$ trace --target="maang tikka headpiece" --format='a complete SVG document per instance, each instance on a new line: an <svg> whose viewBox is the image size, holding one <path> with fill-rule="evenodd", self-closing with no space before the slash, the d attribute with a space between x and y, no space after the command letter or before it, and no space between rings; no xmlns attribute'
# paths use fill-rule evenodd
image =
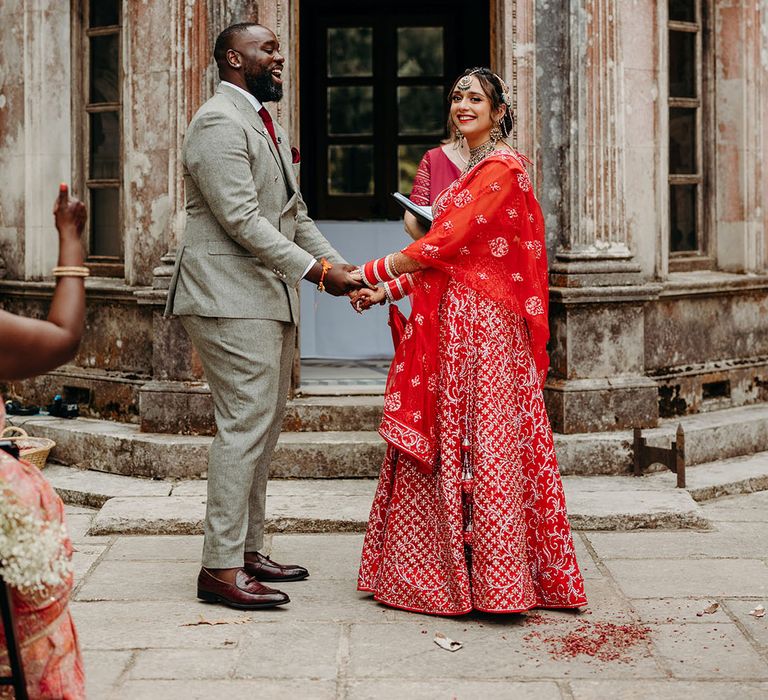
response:
<svg viewBox="0 0 768 700"><path fill-rule="evenodd" d="M505 82L498 74L491 72L491 73L498 81L501 88L501 99L508 108L511 109L511 99L509 93L509 88ZM481 72L483 69L476 69L465 75L457 82L457 87L459 90L466 91L471 87L471 76Z"/></svg>

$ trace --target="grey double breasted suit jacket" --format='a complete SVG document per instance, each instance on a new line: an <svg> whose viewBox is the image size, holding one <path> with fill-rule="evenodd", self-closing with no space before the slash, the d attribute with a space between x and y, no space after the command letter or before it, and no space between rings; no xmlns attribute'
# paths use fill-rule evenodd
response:
<svg viewBox="0 0 768 700"><path fill-rule="evenodd" d="M184 140L182 161L186 198L186 226L184 239L178 251L166 305L166 314L212 317L265 319L297 323L299 316L298 285L311 260L324 257L332 262L343 263L343 259L326 240L309 217L297 184L297 165L293 165L288 139L279 124L273 122L280 143L276 148L261 118L246 97L228 86L220 85L215 94L197 112L190 123Z"/></svg>

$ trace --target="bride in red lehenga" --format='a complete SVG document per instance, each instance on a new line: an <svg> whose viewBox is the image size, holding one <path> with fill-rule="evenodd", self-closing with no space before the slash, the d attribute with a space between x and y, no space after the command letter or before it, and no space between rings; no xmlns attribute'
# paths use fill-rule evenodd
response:
<svg viewBox="0 0 768 700"><path fill-rule="evenodd" d="M542 214L519 156L502 141L512 126L507 87L490 69L468 69L456 82L450 96L452 120L472 150L466 171L435 201L433 225L427 235L400 252L368 263L360 270L369 287L352 299L357 310L411 294L412 312L396 350L387 381L381 433L388 443L364 543L357 588L372 592L377 601L406 610L441 615L462 615L474 609L502 614L535 608L574 608L586 605L582 576L577 565L542 387L548 367L547 271Z"/></svg>

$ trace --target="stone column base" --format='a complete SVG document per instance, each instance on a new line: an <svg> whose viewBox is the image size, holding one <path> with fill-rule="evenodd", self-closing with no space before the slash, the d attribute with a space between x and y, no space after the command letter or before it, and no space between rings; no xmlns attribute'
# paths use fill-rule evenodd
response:
<svg viewBox="0 0 768 700"><path fill-rule="evenodd" d="M599 432L639 427L644 428L656 426L658 413L658 388L654 380L641 376L631 376L606 379L547 380L544 390L544 397L553 431L564 434Z"/></svg>
<svg viewBox="0 0 768 700"><path fill-rule="evenodd" d="M203 382L190 382L162 380L145 383L139 391L139 403L142 432L167 433L190 435L213 435L216 430L212 398L207 384Z"/></svg>

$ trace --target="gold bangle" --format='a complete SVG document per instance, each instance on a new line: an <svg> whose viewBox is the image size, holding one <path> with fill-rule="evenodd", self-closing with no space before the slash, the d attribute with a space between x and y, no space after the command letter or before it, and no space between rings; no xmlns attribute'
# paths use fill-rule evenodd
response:
<svg viewBox="0 0 768 700"><path fill-rule="evenodd" d="M52 273L54 277L79 277L84 278L90 276L90 271L87 267L81 266L58 266L53 268Z"/></svg>

